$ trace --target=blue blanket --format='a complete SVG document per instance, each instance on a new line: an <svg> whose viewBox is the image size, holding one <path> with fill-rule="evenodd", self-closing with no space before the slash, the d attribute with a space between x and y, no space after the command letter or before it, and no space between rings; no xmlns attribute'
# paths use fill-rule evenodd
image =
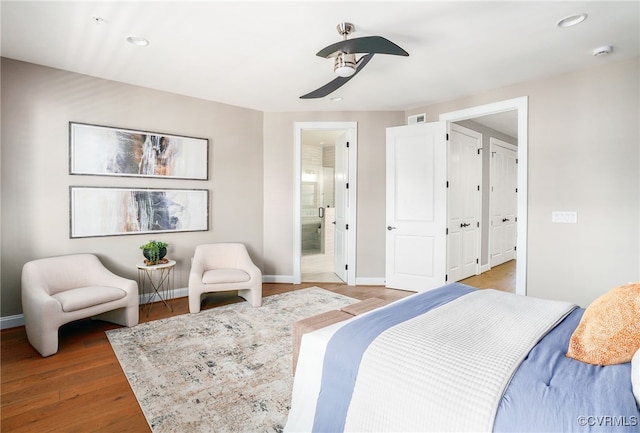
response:
<svg viewBox="0 0 640 433"><path fill-rule="evenodd" d="M494 432L555 432L564 431L587 432L640 432L640 413L636 407L631 388L629 363L615 366L603 367L594 366L564 357L570 336L577 325L584 310L578 308L538 343L518 369L504 395L496 416ZM386 329L467 294L476 289L455 283L434 290L414 295L387 307L373 312L342 327L330 340L325 355L321 388L317 403L313 431L322 432L338 432L343 430L362 355L371 342Z"/></svg>

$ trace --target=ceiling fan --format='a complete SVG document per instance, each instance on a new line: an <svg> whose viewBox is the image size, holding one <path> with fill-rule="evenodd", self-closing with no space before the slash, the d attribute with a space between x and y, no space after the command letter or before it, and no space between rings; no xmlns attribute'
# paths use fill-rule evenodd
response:
<svg viewBox="0 0 640 433"><path fill-rule="evenodd" d="M384 54L404 56L410 56L407 52L397 45L385 38L380 36L372 36L349 39L346 37L356 29L352 23L344 22L337 25L338 33L343 36L343 40L339 42L332 44L319 51L316 55L320 57L329 58L334 57L334 71L338 77L321 87L311 92L300 97L302 99L311 99L324 97L341 87L362 70L375 54ZM356 60L356 54L363 54L360 58Z"/></svg>

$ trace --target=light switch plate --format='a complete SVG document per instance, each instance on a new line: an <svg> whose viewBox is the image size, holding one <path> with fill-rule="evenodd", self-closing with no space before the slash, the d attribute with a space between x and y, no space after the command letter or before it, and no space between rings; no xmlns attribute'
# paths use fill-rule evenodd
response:
<svg viewBox="0 0 640 433"><path fill-rule="evenodd" d="M573 211L552 211L552 222L559 223L577 223L577 212Z"/></svg>

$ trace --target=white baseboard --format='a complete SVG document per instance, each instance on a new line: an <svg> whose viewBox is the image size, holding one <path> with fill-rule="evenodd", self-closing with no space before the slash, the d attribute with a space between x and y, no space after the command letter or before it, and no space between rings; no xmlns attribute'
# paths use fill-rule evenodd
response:
<svg viewBox="0 0 640 433"><path fill-rule="evenodd" d="M385 280L384 278L374 277L357 277L356 280L356 285L368 285L381 286L385 286Z"/></svg>
<svg viewBox="0 0 640 433"><path fill-rule="evenodd" d="M293 276L289 275L263 275L263 283L286 283L293 284Z"/></svg>
<svg viewBox="0 0 640 433"><path fill-rule="evenodd" d="M172 296L167 296L167 299L174 299L188 296L188 288L186 287L184 288L178 288L173 290ZM154 298L155 293L151 294L146 293L139 296L139 304L144 304L148 302L149 298L152 298L152 301L155 302L160 301L156 295ZM163 298L166 294L163 290L162 292Z"/></svg>
<svg viewBox="0 0 640 433"><path fill-rule="evenodd" d="M481 273L487 272L487 271L491 270L491 268L490 264L484 264L486 265L481 265L480 272Z"/></svg>
<svg viewBox="0 0 640 433"><path fill-rule="evenodd" d="M0 317L0 329L7 329L22 326L24 326L24 314L14 315L10 316Z"/></svg>

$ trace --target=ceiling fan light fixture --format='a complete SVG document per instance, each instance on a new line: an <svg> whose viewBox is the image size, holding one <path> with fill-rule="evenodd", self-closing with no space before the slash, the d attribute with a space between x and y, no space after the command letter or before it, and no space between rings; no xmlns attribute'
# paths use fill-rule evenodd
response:
<svg viewBox="0 0 640 433"><path fill-rule="evenodd" d="M334 73L341 77L349 77L355 74L356 68L355 54L349 54L341 53L335 58L334 67Z"/></svg>

